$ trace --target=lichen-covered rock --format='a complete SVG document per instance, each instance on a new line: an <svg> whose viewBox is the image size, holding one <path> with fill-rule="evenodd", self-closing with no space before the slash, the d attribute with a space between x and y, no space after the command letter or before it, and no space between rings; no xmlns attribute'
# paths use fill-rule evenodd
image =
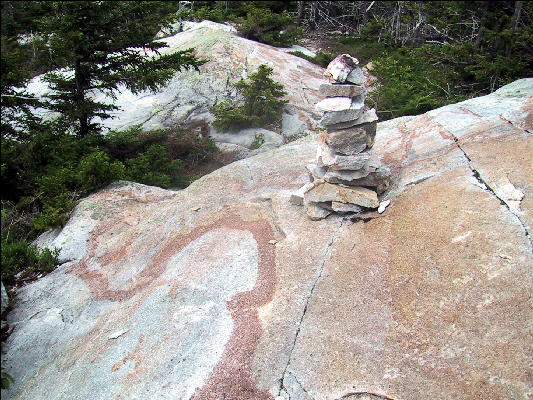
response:
<svg viewBox="0 0 533 400"><path fill-rule="evenodd" d="M353 57L348 54L341 54L329 63L323 76L329 77L330 82L344 83L351 72L357 67L359 63L358 59Z"/></svg>
<svg viewBox="0 0 533 400"><path fill-rule="evenodd" d="M305 193L304 198L304 202L307 201L316 203L323 202L329 202L333 201L337 202L353 204L368 208L377 208L379 204L376 192L363 187L345 187L325 182L317 185Z"/></svg>
<svg viewBox="0 0 533 400"><path fill-rule="evenodd" d="M319 91L321 95L328 97L352 97L366 94L366 89L364 85L344 84L328 83L324 83L320 85Z"/></svg>
<svg viewBox="0 0 533 400"><path fill-rule="evenodd" d="M233 163L201 178L185 189L176 192L128 183L115 184L81 201L63 231L48 245L61 246L62 265L51 274L20 289L7 320L14 328L2 355L2 367L16 380L9 390L2 390L2 399L255 399L369 399L450 400L509 399L528 400L533 390L530 372L532 348L529 322L533 319L532 299L533 155L533 78L515 82L489 95L413 116L379 123L373 150L391 172L392 184L379 200L393 199L385 212L355 222L335 214L316 221L309 220L304 207L289 203L291 194L310 180L304 166L314 161L316 150L315 136Z"/></svg>

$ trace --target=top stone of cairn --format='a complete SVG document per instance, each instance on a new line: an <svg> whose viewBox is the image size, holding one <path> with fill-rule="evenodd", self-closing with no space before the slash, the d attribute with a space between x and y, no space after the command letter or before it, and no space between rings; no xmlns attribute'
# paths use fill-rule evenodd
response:
<svg viewBox="0 0 533 400"><path fill-rule="evenodd" d="M327 67L326 71L324 72L324 76L328 77L330 82L342 83L346 82L347 78L354 69L358 68L359 62L357 58L353 57L348 54L341 54L334 59Z"/></svg>

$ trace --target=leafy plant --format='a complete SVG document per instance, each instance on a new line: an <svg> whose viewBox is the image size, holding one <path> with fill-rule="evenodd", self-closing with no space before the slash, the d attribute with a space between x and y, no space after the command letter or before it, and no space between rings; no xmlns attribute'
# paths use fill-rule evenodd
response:
<svg viewBox="0 0 533 400"><path fill-rule="evenodd" d="M265 126L277 122L281 117L283 106L287 101L281 98L287 94L283 89L283 85L276 82L269 76L273 73L273 69L262 63L256 72L250 74L248 81L242 80L235 84L243 99L242 105L238 106L228 101L221 102L210 110L217 117L213 124L216 127L229 130L250 127L258 127Z"/></svg>
<svg viewBox="0 0 533 400"><path fill-rule="evenodd" d="M264 133L260 132L261 133L257 133L254 135L254 139L250 147L252 149L258 149L265 142Z"/></svg>

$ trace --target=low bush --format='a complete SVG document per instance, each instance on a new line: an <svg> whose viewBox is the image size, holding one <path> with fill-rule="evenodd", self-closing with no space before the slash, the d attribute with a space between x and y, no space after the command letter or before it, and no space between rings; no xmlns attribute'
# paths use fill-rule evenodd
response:
<svg viewBox="0 0 533 400"><path fill-rule="evenodd" d="M274 124L280 120L283 106L288 101L282 99L287 93L283 90L283 85L276 82L269 76L273 73L273 69L264 64L258 66L258 70L250 75L248 81L242 80L235 84L242 97L241 105L237 105L229 101L223 101L210 110L215 115L216 119L213 123L214 126L222 129L233 130L254 127L264 127Z"/></svg>

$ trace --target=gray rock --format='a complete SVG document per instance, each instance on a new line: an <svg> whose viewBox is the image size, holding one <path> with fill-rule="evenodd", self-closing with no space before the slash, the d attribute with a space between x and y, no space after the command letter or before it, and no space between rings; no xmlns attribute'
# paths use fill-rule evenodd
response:
<svg viewBox="0 0 533 400"><path fill-rule="evenodd" d="M358 213L364 210L362 207L354 204L345 203L333 201L331 204L333 211L343 213Z"/></svg>
<svg viewBox="0 0 533 400"><path fill-rule="evenodd" d="M364 170L377 169L381 164L379 159L373 152L365 152L348 156L340 154L335 152L329 147L319 144L319 148L321 149L321 155L320 155L322 166L328 167L331 170Z"/></svg>
<svg viewBox="0 0 533 400"><path fill-rule="evenodd" d="M349 100L342 97L328 98L317 104L316 109L325 112L322 118L319 122L320 125L328 127L327 126L357 119L362 115L364 106L364 96L357 96Z"/></svg>
<svg viewBox="0 0 533 400"><path fill-rule="evenodd" d="M346 155L353 155L362 152L363 150L372 148L375 140L377 126L377 122L371 122L355 126L346 129L332 130L328 127L327 132L322 138L333 151Z"/></svg>
<svg viewBox="0 0 533 400"><path fill-rule="evenodd" d="M324 83L320 85L319 90L320 94L329 97L353 97L359 95L366 95L366 89L364 85L344 84L328 83Z"/></svg>
<svg viewBox="0 0 533 400"><path fill-rule="evenodd" d="M341 130L344 129L365 123L377 121L378 119L375 109L369 109L365 107L365 108L362 114L358 119L334 124L328 126L328 130L331 131Z"/></svg>
<svg viewBox="0 0 533 400"><path fill-rule="evenodd" d="M7 307L8 307L9 303L9 298L7 294L7 292L4 286L3 282L0 282L1 288L0 292L1 294L1 299L0 297L1 305L1 312L2 314Z"/></svg>
<svg viewBox="0 0 533 400"><path fill-rule="evenodd" d="M310 219L315 221L318 220L326 218L326 217L332 213L332 210L329 210L320 205L318 202L305 201L304 204L305 209L306 213Z"/></svg>
<svg viewBox="0 0 533 400"><path fill-rule="evenodd" d="M369 208L377 208L379 205L376 192L366 188L360 187L344 187L326 182L317 185L306 193L304 197L304 202L316 202L314 203L333 201L353 204Z"/></svg>
<svg viewBox="0 0 533 400"><path fill-rule="evenodd" d="M366 78L361 68L357 67L350 72L351 73L347 76L346 81L358 85L362 85L366 83Z"/></svg>

